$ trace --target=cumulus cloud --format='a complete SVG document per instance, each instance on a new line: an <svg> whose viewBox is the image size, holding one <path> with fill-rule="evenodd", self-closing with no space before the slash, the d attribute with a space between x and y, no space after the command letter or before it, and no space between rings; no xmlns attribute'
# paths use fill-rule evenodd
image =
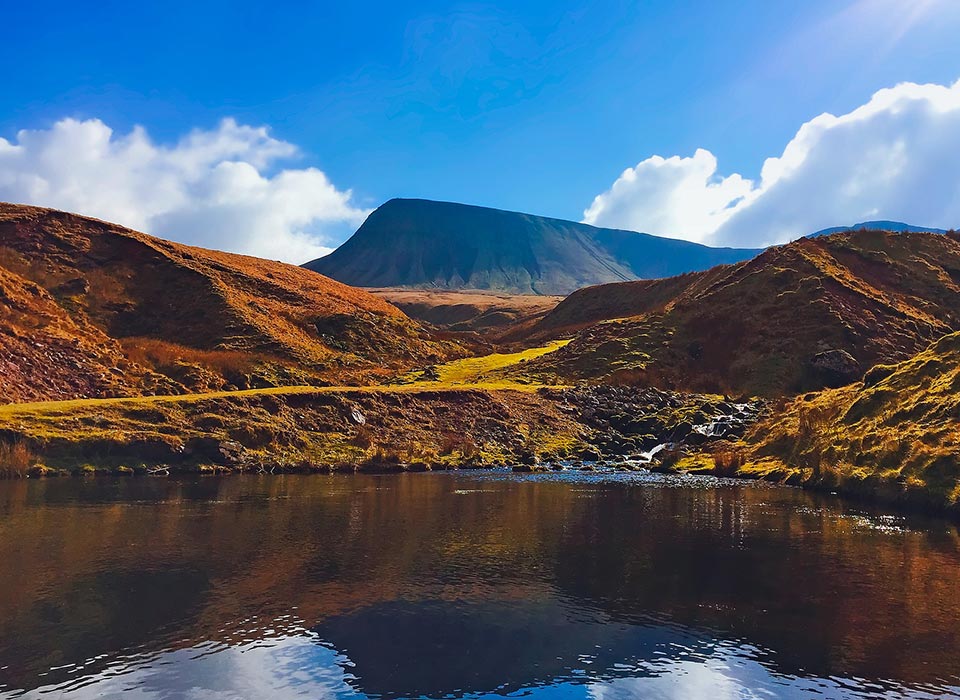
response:
<svg viewBox="0 0 960 700"><path fill-rule="evenodd" d="M632 229L719 245L762 246L788 241L822 228L874 219L898 220L920 225L948 228L960 227L960 174L955 157L960 151L960 80L952 86L906 83L876 92L866 104L844 115L822 114L802 126L780 156L766 159L757 182L736 174L720 177L715 156L701 149L691 158L654 156L627 170L584 213L586 223Z"/></svg>
<svg viewBox="0 0 960 700"><path fill-rule="evenodd" d="M585 213L585 222L600 226L635 228L642 223L640 230L665 235L674 235L678 232L690 240L700 240L712 234L734 211L733 207L751 193L754 184L738 175L722 178L716 176L717 160L711 152L699 148L693 157L684 158L676 156L669 158L654 156L624 171L608 191L596 197L590 208Z"/></svg>
<svg viewBox="0 0 960 700"><path fill-rule="evenodd" d="M351 191L337 189L321 170L314 168L272 170L277 162L298 154L295 145L273 138L265 127L249 127L226 118L213 130L194 130L170 147L154 143L141 126L121 136L100 120L62 119L46 130L21 130L13 142L0 138L0 200L47 206L93 216L184 243L301 263L329 252L330 233L359 223L367 212L353 205Z"/></svg>

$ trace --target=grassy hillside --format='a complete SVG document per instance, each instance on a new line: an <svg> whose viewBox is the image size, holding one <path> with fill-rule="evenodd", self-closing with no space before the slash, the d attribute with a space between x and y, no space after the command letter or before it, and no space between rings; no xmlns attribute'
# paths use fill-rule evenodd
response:
<svg viewBox="0 0 960 700"><path fill-rule="evenodd" d="M441 360L459 352L452 344L438 342L393 306L379 298L295 266L175 244L100 221L48 209L2 204L0 213L0 339L8 369L0 385L0 400L9 401L213 390L297 383L374 381L400 369Z"/></svg>
<svg viewBox="0 0 960 700"><path fill-rule="evenodd" d="M799 475L800 481L895 500L904 500L960 510L960 332L946 336L911 359L895 365L878 365L867 372L863 382L797 398L751 430L747 437L744 473L762 474L772 472Z"/></svg>
<svg viewBox="0 0 960 700"><path fill-rule="evenodd" d="M745 259L757 254L758 250L722 249L630 231L603 229L569 221L454 203L409 199L393 199L376 209L350 239L328 256L306 263L306 267L355 286L491 290L517 294L564 295L587 285L635 279L662 277Z"/></svg>
<svg viewBox="0 0 960 700"><path fill-rule="evenodd" d="M524 371L565 378L648 384L681 389L774 396L855 382L873 364L905 359L944 334L960 329L960 237L953 235L856 231L803 240L768 250L748 262L673 279L612 285L582 290L564 301L533 328L532 337L538 340L579 330L569 345L557 353L531 363ZM602 316L612 320L596 322Z"/></svg>

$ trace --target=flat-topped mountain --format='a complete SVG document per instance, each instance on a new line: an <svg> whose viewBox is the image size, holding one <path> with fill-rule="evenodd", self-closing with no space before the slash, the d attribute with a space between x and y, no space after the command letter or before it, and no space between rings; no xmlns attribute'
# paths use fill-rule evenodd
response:
<svg viewBox="0 0 960 700"><path fill-rule="evenodd" d="M583 289L571 295L527 331L528 342L574 334L570 344L553 354L527 363L525 372L549 372L562 378L646 383L664 387L773 396L841 385L857 380L875 363L903 360L947 333L960 330L960 235L858 230L796 241L769 249L749 261L670 279L612 284Z"/></svg>
<svg viewBox="0 0 960 700"><path fill-rule="evenodd" d="M518 294L564 295L582 287L602 283L664 277L749 259L760 251L751 249L717 248L630 231L598 228L575 222L470 205L415 199L392 199L373 212L353 236L331 254L303 266L353 286L492 290Z"/></svg>
<svg viewBox="0 0 960 700"><path fill-rule="evenodd" d="M201 391L301 383L360 382L389 374L391 370L437 361L456 349L432 339L423 328L381 298L292 265L176 244L98 220L48 209L0 203L0 402Z"/></svg>

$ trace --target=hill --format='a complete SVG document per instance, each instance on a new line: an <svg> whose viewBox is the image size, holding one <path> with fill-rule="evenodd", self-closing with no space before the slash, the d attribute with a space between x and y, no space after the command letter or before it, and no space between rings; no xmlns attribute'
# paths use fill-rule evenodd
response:
<svg viewBox="0 0 960 700"><path fill-rule="evenodd" d="M445 330L456 331L490 331L512 328L518 324L534 322L544 316L562 300L562 296L520 295L474 290L426 290L395 288L370 288L369 291L396 306L411 318Z"/></svg>
<svg viewBox="0 0 960 700"><path fill-rule="evenodd" d="M861 383L800 397L756 426L747 436L746 471L760 474L775 472L798 475L801 482L892 501L905 501L920 505L960 509L960 333L949 334L909 360L895 365L879 365L868 371Z"/></svg>
<svg viewBox="0 0 960 700"><path fill-rule="evenodd" d="M524 371L569 378L641 383L676 388L773 396L845 384L857 380L874 363L903 360L943 335L960 328L960 236L876 231L853 231L815 238L805 238L767 251L747 262L673 279L593 287L574 293L532 328L531 338L557 337L576 332L572 342L555 354L529 363Z"/></svg>
<svg viewBox="0 0 960 700"><path fill-rule="evenodd" d="M298 383L361 382L457 353L456 347L437 342L392 305L372 295L292 265L180 245L97 220L53 210L0 203L0 347L3 351L0 402L198 391Z"/></svg>
<svg viewBox="0 0 960 700"><path fill-rule="evenodd" d="M810 234L809 237L816 237L836 233L860 230L882 230L894 232L920 232L945 234L946 230L942 229L918 226L902 222L883 220L858 223L852 226L840 226L823 229Z"/></svg>
<svg viewBox="0 0 960 700"><path fill-rule="evenodd" d="M587 285L644 278L659 278L751 258L757 250L718 248L628 231L603 229L568 221L469 205L413 199L392 199L373 212L352 237L330 255L304 264L308 268L354 286L492 290L516 294L564 295Z"/></svg>

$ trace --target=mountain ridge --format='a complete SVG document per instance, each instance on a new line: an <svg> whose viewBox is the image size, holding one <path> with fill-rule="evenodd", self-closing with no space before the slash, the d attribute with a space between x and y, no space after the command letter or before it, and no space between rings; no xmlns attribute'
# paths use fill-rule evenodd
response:
<svg viewBox="0 0 960 700"><path fill-rule="evenodd" d="M816 237L838 233L862 230L881 230L895 232L906 232L933 233L944 234L948 232L946 229L918 226L911 224L897 221L887 220L877 220L858 223L851 226L838 226L822 229L808 235L807 237Z"/></svg>

